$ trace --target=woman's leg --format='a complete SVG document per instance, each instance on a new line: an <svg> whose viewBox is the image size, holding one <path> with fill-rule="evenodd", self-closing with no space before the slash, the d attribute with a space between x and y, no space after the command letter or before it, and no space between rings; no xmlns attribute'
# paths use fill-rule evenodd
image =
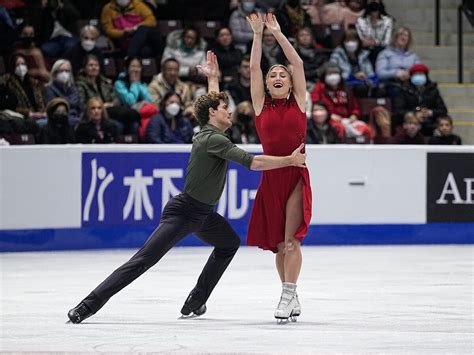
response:
<svg viewBox="0 0 474 355"><path fill-rule="evenodd" d="M302 181L301 178L288 199L286 207L285 236L284 261L284 281L287 282L296 284L300 273L302 262L302 256L300 244L300 241L295 238L295 233L303 221L303 204Z"/></svg>
<svg viewBox="0 0 474 355"><path fill-rule="evenodd" d="M285 243L283 242L279 244L278 245L278 251L275 255L275 261L277 270L282 283L285 282L284 263L284 251Z"/></svg>

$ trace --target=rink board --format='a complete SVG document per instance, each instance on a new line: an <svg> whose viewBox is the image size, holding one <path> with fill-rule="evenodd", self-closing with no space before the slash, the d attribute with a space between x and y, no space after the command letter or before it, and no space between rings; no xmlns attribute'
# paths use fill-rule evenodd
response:
<svg viewBox="0 0 474 355"><path fill-rule="evenodd" d="M75 249L128 248L140 246L159 221L162 210L171 197L183 190L190 145L134 145L92 146L74 145L75 146L7 147L0 149L0 251L64 250ZM474 147L386 146L341 146L307 146L309 168L313 191L313 215L305 245L420 244L465 244L474 242ZM261 175L231 162L229 167L226 187L216 210L230 221L244 243L252 205ZM179 245L202 245L195 237L187 237ZM253 153L261 153L260 146L241 146Z"/></svg>

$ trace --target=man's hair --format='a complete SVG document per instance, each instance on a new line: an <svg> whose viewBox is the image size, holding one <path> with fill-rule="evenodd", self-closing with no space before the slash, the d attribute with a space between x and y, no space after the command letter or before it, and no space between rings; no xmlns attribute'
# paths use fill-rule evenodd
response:
<svg viewBox="0 0 474 355"><path fill-rule="evenodd" d="M447 115L446 116L442 116L438 117L437 122L438 125L444 120L449 122L452 127L453 125L453 118L452 120L451 116Z"/></svg>
<svg viewBox="0 0 474 355"><path fill-rule="evenodd" d="M194 106L194 113L196 118L198 122L201 127L208 123L209 119L209 108L216 110L220 103L220 101L224 101L227 105L229 101L227 94L223 92L210 92L201 96L195 101Z"/></svg>
<svg viewBox="0 0 474 355"><path fill-rule="evenodd" d="M416 117L415 113L411 111L408 111L404 116L404 123L411 123L420 124L420 120Z"/></svg>

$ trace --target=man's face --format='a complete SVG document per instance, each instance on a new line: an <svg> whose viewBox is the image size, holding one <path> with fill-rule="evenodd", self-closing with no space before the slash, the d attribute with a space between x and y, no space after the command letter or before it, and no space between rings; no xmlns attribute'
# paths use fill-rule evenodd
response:
<svg viewBox="0 0 474 355"><path fill-rule="evenodd" d="M214 125L221 130L224 131L231 127L232 126L231 113L229 110L228 105L227 103L221 100L216 110L215 110L211 108L210 111L210 123Z"/></svg>
<svg viewBox="0 0 474 355"><path fill-rule="evenodd" d="M438 125L438 129L441 134L441 135L446 136L452 133L452 126L449 120L444 119L440 120L440 121Z"/></svg>
<svg viewBox="0 0 474 355"><path fill-rule="evenodd" d="M179 66L178 62L170 61L165 64L165 65L163 69L163 76L166 81L171 84L177 83L176 82L179 76Z"/></svg>

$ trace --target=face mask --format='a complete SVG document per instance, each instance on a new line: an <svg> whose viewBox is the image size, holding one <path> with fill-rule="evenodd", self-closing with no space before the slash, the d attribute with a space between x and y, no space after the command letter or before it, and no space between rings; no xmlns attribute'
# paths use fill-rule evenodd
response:
<svg viewBox="0 0 474 355"><path fill-rule="evenodd" d="M96 41L92 40L82 40L81 43L83 49L88 52L92 50L95 47Z"/></svg>
<svg viewBox="0 0 474 355"><path fill-rule="evenodd" d="M20 39L24 45L29 47L34 41L34 37L29 36L27 37L21 37Z"/></svg>
<svg viewBox="0 0 474 355"><path fill-rule="evenodd" d="M238 120L244 124L248 124L252 121L252 117L250 115L242 114L238 114Z"/></svg>
<svg viewBox="0 0 474 355"><path fill-rule="evenodd" d="M131 0L117 0L117 4L121 7L125 7L129 5L130 1Z"/></svg>
<svg viewBox="0 0 474 355"><path fill-rule="evenodd" d="M411 80L410 78L412 84L418 87L425 85L427 81L427 78L425 74L415 74L411 76Z"/></svg>
<svg viewBox="0 0 474 355"><path fill-rule="evenodd" d="M56 123L66 123L68 119L68 115L65 113L53 113L52 118L52 120Z"/></svg>
<svg viewBox="0 0 474 355"><path fill-rule="evenodd" d="M180 110L181 109L179 104L177 103L172 103L168 105L167 105L165 109L168 114L174 117L175 116L177 115Z"/></svg>
<svg viewBox="0 0 474 355"><path fill-rule="evenodd" d="M21 78L22 80L26 74L28 70L27 66L23 64L19 64L15 69L15 74Z"/></svg>
<svg viewBox="0 0 474 355"><path fill-rule="evenodd" d="M254 11L255 7L255 3L249 2L243 2L242 5L242 7L245 12L249 13L253 11Z"/></svg>
<svg viewBox="0 0 474 355"><path fill-rule="evenodd" d="M61 72L57 74L56 80L61 83L63 84L67 83L70 79L70 73L68 72Z"/></svg>
<svg viewBox="0 0 474 355"><path fill-rule="evenodd" d="M325 78L325 83L329 85L330 86L336 86L340 83L341 79L341 78L339 74L327 74Z"/></svg>
<svg viewBox="0 0 474 355"><path fill-rule="evenodd" d="M358 42L356 41L349 41L344 43L344 46L347 51L347 52L351 53L355 52L358 48Z"/></svg>

